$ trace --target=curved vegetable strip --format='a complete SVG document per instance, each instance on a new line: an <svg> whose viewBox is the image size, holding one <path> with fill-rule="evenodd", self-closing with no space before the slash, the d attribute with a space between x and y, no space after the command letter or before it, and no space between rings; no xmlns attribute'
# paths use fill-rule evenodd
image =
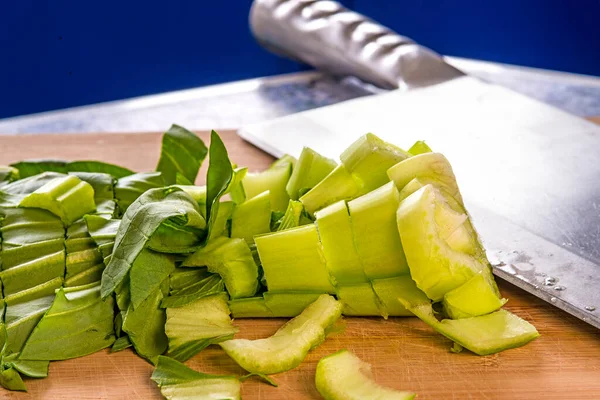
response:
<svg viewBox="0 0 600 400"><path fill-rule="evenodd" d="M371 365L361 360L352 353L347 350L341 350L323 358L318 362L316 371L315 382L318 390L325 400L410 400L415 397L415 393L400 391L382 386L376 383L372 378Z"/></svg>
<svg viewBox="0 0 600 400"><path fill-rule="evenodd" d="M315 302L310 305L299 315L287 323L269 338L256 340L238 339L231 340L220 343L225 352L231 357L243 368L252 373L271 374L283 372L294 368L302 362L310 350L325 340L326 333L341 316L343 304L328 295L321 295Z"/></svg>

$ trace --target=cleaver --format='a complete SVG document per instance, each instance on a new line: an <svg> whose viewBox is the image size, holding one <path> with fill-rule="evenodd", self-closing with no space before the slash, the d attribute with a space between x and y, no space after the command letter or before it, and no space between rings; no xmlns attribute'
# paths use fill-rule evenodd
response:
<svg viewBox="0 0 600 400"><path fill-rule="evenodd" d="M467 207L484 242L496 275L600 329L600 128L592 123L512 91L466 75L448 64L436 53L332 1L298 0L256 0L251 8L250 22L253 33L262 45L273 52L304 62L339 76L351 76L373 85L376 94L244 127L238 131L240 136L276 157L287 153L298 156L304 145L335 159L353 140L371 131L385 140L406 148L417 140L424 140L436 151L444 153L452 164Z"/></svg>

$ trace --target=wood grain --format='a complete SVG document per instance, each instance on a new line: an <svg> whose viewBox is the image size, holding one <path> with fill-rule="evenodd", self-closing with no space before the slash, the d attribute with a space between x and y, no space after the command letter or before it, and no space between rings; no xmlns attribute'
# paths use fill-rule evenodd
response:
<svg viewBox="0 0 600 400"><path fill-rule="evenodd" d="M374 377L379 383L400 389L417 391L420 400L434 399L600 399L600 331L532 296L502 281L500 286L504 296L510 299L507 308L536 325L542 336L527 346L486 357L479 357L467 351L460 354L449 353L451 343L416 318L402 318L385 320L378 318L348 318L345 332L332 337L312 352L298 368L273 377L280 384L278 389L254 380L243 384L243 398L247 400L270 399L319 399L314 384L314 374L317 361L322 357L342 348L348 348L373 366ZM27 381L29 394L7 392L0 389L0 399L161 399L159 391L149 378L153 368L129 350L111 355L106 351L78 359L51 363L49 379ZM116 163L140 171L153 169L159 156L160 134L99 134L10 136L0 137L0 165L28 158L95 159ZM254 170L264 169L273 159L239 138L232 132L221 132L233 160ZM204 351L188 362L190 367L209 373L242 374L242 370L218 348L214 347ZM279 319L265 320L235 320L240 329L240 337L259 338L272 334L284 321ZM204 140L208 138L207 133L200 133Z"/></svg>

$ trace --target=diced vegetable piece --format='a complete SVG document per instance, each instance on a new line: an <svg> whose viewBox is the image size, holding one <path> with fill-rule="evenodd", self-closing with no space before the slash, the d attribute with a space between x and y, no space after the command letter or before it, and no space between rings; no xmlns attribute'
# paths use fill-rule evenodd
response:
<svg viewBox="0 0 600 400"><path fill-rule="evenodd" d="M398 295L413 301L428 301L427 297L422 291L418 289L415 283L409 275L402 276L382 279L377 279L372 281L372 285L375 292L382 304L382 310L384 315L395 316L412 316L413 314L404 307L398 300Z"/></svg>
<svg viewBox="0 0 600 400"><path fill-rule="evenodd" d="M319 298L322 293L291 292L287 293L275 293L265 292L263 295L266 307L269 309L274 317L294 317L298 315L307 307Z"/></svg>
<svg viewBox="0 0 600 400"><path fill-rule="evenodd" d="M96 208L94 200L94 190L90 184L81 180L75 176L71 175L51 180L47 183L32 193L26 196L19 204L21 207L46 209L60 218L65 225L69 225L86 214L93 212Z"/></svg>
<svg viewBox="0 0 600 400"><path fill-rule="evenodd" d="M378 384L373 380L371 370L371 365L361 360L354 354L344 349L323 358L318 362L316 371L315 382L318 390L325 400L410 400L415 397L415 393L400 391L382 386Z"/></svg>
<svg viewBox="0 0 600 400"><path fill-rule="evenodd" d="M206 201L207 191L206 186L184 185L178 185L176 186L185 192L189 195L198 203L200 210L201 214L206 218Z"/></svg>
<svg viewBox="0 0 600 400"><path fill-rule="evenodd" d="M179 291L206 278L215 275L208 272L207 268L201 267L203 268L176 268L175 271L171 273L169 282L170 286L171 292Z"/></svg>
<svg viewBox="0 0 600 400"><path fill-rule="evenodd" d="M116 208L116 203L114 199L114 185L116 182L114 177L106 173L90 172L70 172L69 174L77 176L80 179L90 184L94 191L94 201L96 205L96 212L99 213L113 215Z"/></svg>
<svg viewBox="0 0 600 400"><path fill-rule="evenodd" d="M393 183L391 182L382 187L349 202L348 206L352 224L354 240L358 254L366 275L370 279L375 279L407 274L409 270L397 226L394 217L399 206L398 192Z"/></svg>
<svg viewBox="0 0 600 400"><path fill-rule="evenodd" d="M255 297L236 299L230 300L228 304L234 318L270 318L275 317L271 311L266 305L265 299L262 297Z"/></svg>
<svg viewBox="0 0 600 400"><path fill-rule="evenodd" d="M242 184L246 200L250 199L266 191L270 192L270 202L273 211L285 211L289 202L290 198L286 190L286 186L292 172L292 165L288 164L283 166L268 169L259 173L248 173L243 180Z"/></svg>
<svg viewBox="0 0 600 400"><path fill-rule="evenodd" d="M309 191L300 197L300 200L304 206L305 210L311 215L324 208L341 200L350 200L359 196L362 190L361 185L358 180L351 175L343 165L338 165L334 170L329 173L322 181L317 184Z"/></svg>
<svg viewBox="0 0 600 400"><path fill-rule="evenodd" d="M240 381L234 376L212 375L195 371L187 367L183 364L171 358L159 355L157 365L151 378L160 388L162 395L169 400L192 400L199 399L240 400L242 395L240 393L241 389Z"/></svg>
<svg viewBox="0 0 600 400"><path fill-rule="evenodd" d="M453 170L449 162L443 154L430 152L417 155L409 158L395 165L389 169L387 173L389 177L396 185L400 191L414 178L422 179L428 179L436 181L438 185L460 203L463 203Z"/></svg>
<svg viewBox="0 0 600 400"><path fill-rule="evenodd" d="M245 239L247 243L254 243L254 236L270 232L271 214L270 192L266 191L236 206L233 212L231 222L231 238L241 238Z"/></svg>
<svg viewBox="0 0 600 400"><path fill-rule="evenodd" d="M429 298L435 301L440 301L447 292L463 284L475 274L486 269L487 265L479 258L456 249L443 238L443 225L449 221L440 221L439 217L441 213L436 209L443 208L450 210L442 195L431 185L427 185L405 199L398 209L397 215L398 229L410 268L411 275L419 288L426 293Z"/></svg>
<svg viewBox="0 0 600 400"><path fill-rule="evenodd" d="M182 266L206 266L210 272L219 274L222 278L229 293L232 298L250 297L254 295L258 288L258 267L254 261L252 254L245 240L237 238L219 237L210 241L202 248L195 253L191 255L183 262Z"/></svg>
<svg viewBox="0 0 600 400"><path fill-rule="evenodd" d="M197 135L178 125L172 125L168 131L163 134L162 138L161 155L156 170L162 172L166 184L169 185L176 183L176 174L180 174L190 182L194 183L200 167L208 152L208 150L204 143Z"/></svg>
<svg viewBox="0 0 600 400"><path fill-rule="evenodd" d="M284 154L283 156L272 163L270 167L271 168L287 167L291 165L293 169L295 166L298 161L295 157L288 154Z"/></svg>
<svg viewBox="0 0 600 400"><path fill-rule="evenodd" d="M488 314L497 310L503 306L507 301L506 299L500 299L485 277L481 274L477 274L461 286L450 291L445 294L443 300L444 310L451 319L457 319L473 317Z"/></svg>
<svg viewBox="0 0 600 400"><path fill-rule="evenodd" d="M219 344L230 357L234 359L240 366L250 372L265 374L272 374L286 371L294 368L302 362L310 349L314 348L324 341L328 330L340 317L343 305L331 296L322 294L315 302L310 305L299 315L288 322L271 337L257 340L236 339L223 342Z"/></svg>
<svg viewBox="0 0 600 400"><path fill-rule="evenodd" d="M334 160L329 159L319 154L310 148L304 147L286 186L286 191L292 200L297 200L300 196L300 191L311 189L333 170L337 164Z"/></svg>
<svg viewBox="0 0 600 400"><path fill-rule="evenodd" d="M285 292L301 290L326 293L336 293L331 280L321 253L321 246L315 225L311 224L267 235L256 237L255 240L269 291L274 292Z"/></svg>
<svg viewBox="0 0 600 400"><path fill-rule="evenodd" d="M167 318L165 330L169 341L168 355L177 360L184 361L193 356L209 345L232 339L237 330L233 325L229 316L230 312L227 305L227 296L225 292L205 297L181 307L167 309Z"/></svg>
<svg viewBox="0 0 600 400"><path fill-rule="evenodd" d="M114 317L112 298L102 302L100 295L100 286L98 282L90 285L61 289L57 291L53 304L30 335L21 352L19 358L23 360L61 360L84 356L110 346L115 341L113 321Z"/></svg>
<svg viewBox="0 0 600 400"><path fill-rule="evenodd" d="M403 150L393 145L382 140L373 134L369 133L361 137L347 148L340 156L342 163L349 172L362 181L363 193L369 192L387 183L389 179L386 173L389 168L411 156Z"/></svg>
<svg viewBox="0 0 600 400"><path fill-rule="evenodd" d="M522 346L539 336L539 334L533 325L511 313L502 309L486 315L455 320L447 319L438 322L435 316L430 302L420 302L414 303L405 299L399 298L403 305L418 317L432 327L438 332L462 346L479 355L489 355L505 350Z"/></svg>
<svg viewBox="0 0 600 400"><path fill-rule="evenodd" d="M345 201L340 201L321 210L316 213L318 233L323 247L323 251L329 271L334 277L339 284L352 284L366 282L367 279L355 246L350 217Z"/></svg>
<svg viewBox="0 0 600 400"><path fill-rule="evenodd" d="M433 151L432 150L425 142L426 141L416 141L411 147L408 151L409 154L413 156L425 153L429 153Z"/></svg>
<svg viewBox="0 0 600 400"><path fill-rule="evenodd" d="M373 290L370 282L351 285L339 285L337 293L339 299L344 305L343 314L347 316L377 316L382 315L377 297Z"/></svg>

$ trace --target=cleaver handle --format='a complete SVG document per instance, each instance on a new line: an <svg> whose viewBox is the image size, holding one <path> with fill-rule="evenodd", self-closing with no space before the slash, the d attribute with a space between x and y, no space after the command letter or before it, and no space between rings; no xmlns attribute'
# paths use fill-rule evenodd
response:
<svg viewBox="0 0 600 400"><path fill-rule="evenodd" d="M356 77L386 89L404 89L427 86L446 81L465 74L446 63L440 55L406 37L402 36L362 15L347 9L337 2L325 0L255 0L250 10L250 28L260 44L271 51L308 64L336 75Z"/></svg>

